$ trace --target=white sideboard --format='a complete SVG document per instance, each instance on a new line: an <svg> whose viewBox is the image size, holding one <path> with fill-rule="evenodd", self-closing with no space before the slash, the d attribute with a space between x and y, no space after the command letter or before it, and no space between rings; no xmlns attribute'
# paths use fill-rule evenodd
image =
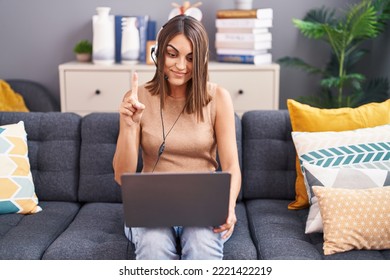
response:
<svg viewBox="0 0 390 280"><path fill-rule="evenodd" d="M126 65L119 64L109 65L97 65L90 63L69 62L59 65L59 69L61 104L61 112L73 112L83 115L93 112L117 112L123 96L131 87L131 78L134 71L138 73L140 84L147 82L153 77L155 70L155 66L142 64ZM217 83L227 89L231 94L235 110L241 116L245 111L263 109L279 109L279 74L280 68L278 64L262 65L257 66L246 64L237 64L209 62L209 71L210 81Z"/></svg>

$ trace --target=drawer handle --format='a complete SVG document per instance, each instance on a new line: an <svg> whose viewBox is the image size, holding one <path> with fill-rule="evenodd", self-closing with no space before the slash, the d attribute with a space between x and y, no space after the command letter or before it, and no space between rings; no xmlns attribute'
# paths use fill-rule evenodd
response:
<svg viewBox="0 0 390 280"><path fill-rule="evenodd" d="M244 92L241 88L239 91L238 89L238 94L242 95L243 93L244 95Z"/></svg>
<svg viewBox="0 0 390 280"><path fill-rule="evenodd" d="M101 92L98 88L95 92L96 95L99 95Z"/></svg>

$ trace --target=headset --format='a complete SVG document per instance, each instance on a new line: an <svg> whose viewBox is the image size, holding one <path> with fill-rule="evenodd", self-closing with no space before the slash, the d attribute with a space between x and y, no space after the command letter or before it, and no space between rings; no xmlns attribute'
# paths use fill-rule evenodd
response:
<svg viewBox="0 0 390 280"><path fill-rule="evenodd" d="M157 68L157 61L158 45L159 36L161 32L161 31L165 26L167 24L164 24L160 29L156 36L156 43L151 49L151 57L153 61Z"/></svg>

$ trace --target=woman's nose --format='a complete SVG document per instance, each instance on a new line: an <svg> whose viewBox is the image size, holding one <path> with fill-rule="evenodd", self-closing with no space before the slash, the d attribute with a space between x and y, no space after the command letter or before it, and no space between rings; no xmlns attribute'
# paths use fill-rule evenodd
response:
<svg viewBox="0 0 390 280"><path fill-rule="evenodd" d="M187 62L185 58L183 59L184 58L179 58L177 62L176 61L175 65L178 70L185 70L186 68L186 64Z"/></svg>

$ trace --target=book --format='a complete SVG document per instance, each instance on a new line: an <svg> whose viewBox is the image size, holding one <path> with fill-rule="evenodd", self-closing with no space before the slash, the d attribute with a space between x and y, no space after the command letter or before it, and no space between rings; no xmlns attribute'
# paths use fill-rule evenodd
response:
<svg viewBox="0 0 390 280"><path fill-rule="evenodd" d="M259 65L264 64L268 64L272 63L272 54L270 53L263 53L265 54L253 55L225 55L221 54L217 55L217 61L220 62L239 63L250 64Z"/></svg>
<svg viewBox="0 0 390 280"><path fill-rule="evenodd" d="M137 17L137 26L139 31L140 39L140 50L139 61L142 62L146 62L146 50L147 32L149 17L148 15L141 15L137 16L134 17ZM128 17L130 16L116 15L115 16L115 62L120 63L121 61L121 54L122 34L122 18L124 17Z"/></svg>
<svg viewBox="0 0 390 280"><path fill-rule="evenodd" d="M221 41L233 42L242 41L271 41L272 39L272 35L270 32L264 33L255 34L245 33L221 33L217 32L216 35L216 40Z"/></svg>
<svg viewBox="0 0 390 280"><path fill-rule="evenodd" d="M157 24L155 20L150 20L148 21L147 34L147 41L155 40L156 38L156 24Z"/></svg>
<svg viewBox="0 0 390 280"><path fill-rule="evenodd" d="M216 28L223 28L221 27L228 28L268 28L273 26L273 21L272 19L268 19L246 18L238 18L218 19L219 18L215 19L215 24Z"/></svg>
<svg viewBox="0 0 390 280"><path fill-rule="evenodd" d="M270 29L268 28L229 28L219 27L221 28L217 28L217 32L220 33L238 33L253 34L257 34L270 32Z"/></svg>
<svg viewBox="0 0 390 280"><path fill-rule="evenodd" d="M271 8L264 8L260 9L249 9L251 10L236 9L218 10L216 14L217 19L218 18L251 18L266 19L273 18L273 9Z"/></svg>
<svg viewBox="0 0 390 280"><path fill-rule="evenodd" d="M216 40L215 42L215 46L217 49L220 48L230 48L245 49L258 50L271 49L272 47L272 41L229 41L231 42L225 41L220 41Z"/></svg>
<svg viewBox="0 0 390 280"><path fill-rule="evenodd" d="M227 48L220 48L216 49L216 51L217 54L234 55L251 55L253 56L263 54L268 52L268 50L266 49L255 50L247 49L228 48Z"/></svg>

